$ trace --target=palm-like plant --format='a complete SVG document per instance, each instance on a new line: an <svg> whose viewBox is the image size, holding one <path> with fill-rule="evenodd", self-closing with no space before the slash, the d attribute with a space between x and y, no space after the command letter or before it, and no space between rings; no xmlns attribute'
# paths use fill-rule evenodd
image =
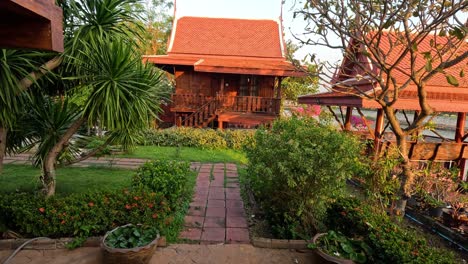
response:
<svg viewBox="0 0 468 264"><path fill-rule="evenodd" d="M23 107L26 97L22 95L22 90L20 87L20 80L36 67L38 59L44 56L44 53L1 49L0 52L0 175L3 167L3 160L6 150L7 135L9 130L14 126L19 112Z"/></svg>
<svg viewBox="0 0 468 264"><path fill-rule="evenodd" d="M142 63L140 55L134 51L135 43L140 37L141 26L138 22L138 3L142 0L71 0L59 2L64 10L65 51L62 55L47 63L42 67L46 71L58 66L62 80L51 85L52 89L57 89L57 83L62 86L62 98L49 98L45 100L35 100L34 106L25 115L29 125L21 127L23 133L16 133L15 140L19 142L23 149L27 149L34 145L37 146L36 163L41 163L43 187L47 196L53 195L55 191L56 166L59 160L72 150L73 142L79 128L85 125L91 126L98 124L108 132L108 139L105 143L117 143L128 149L137 143L139 131L148 126L160 110L159 104L164 88L161 76L155 69ZM43 69L42 73L29 74L27 78L20 81L20 90L25 90L39 77L45 73ZM81 160L89 156L81 153L75 153L75 158Z"/></svg>

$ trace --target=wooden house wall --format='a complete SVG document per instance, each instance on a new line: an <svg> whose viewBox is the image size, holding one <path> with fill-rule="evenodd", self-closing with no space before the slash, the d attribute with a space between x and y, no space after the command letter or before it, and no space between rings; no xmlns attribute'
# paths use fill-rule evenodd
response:
<svg viewBox="0 0 468 264"><path fill-rule="evenodd" d="M176 94L198 94L208 96L215 96L220 91L222 79L224 78L224 96L239 96L241 76L236 74L227 74L205 73L195 72L190 69L181 69L175 71L176 85ZM275 77L271 76L256 76L257 82L257 95L255 96L273 98L274 96L274 87Z"/></svg>

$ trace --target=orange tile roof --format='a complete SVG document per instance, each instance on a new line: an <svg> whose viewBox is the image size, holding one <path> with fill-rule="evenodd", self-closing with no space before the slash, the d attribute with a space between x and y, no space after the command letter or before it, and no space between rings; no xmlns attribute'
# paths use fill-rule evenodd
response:
<svg viewBox="0 0 468 264"><path fill-rule="evenodd" d="M279 22L272 20L258 20L219 18L191 17L182 17L176 20L168 47L168 54L187 54L210 55L239 56L255 57L274 58L279 58L283 57L283 49L284 45L282 37L282 30Z"/></svg>
<svg viewBox="0 0 468 264"><path fill-rule="evenodd" d="M274 76L305 76L306 72L298 71L294 65L285 59L285 48L281 25L277 20L261 20L191 17L180 17L174 24L168 47L168 55L152 56L143 56L143 60L152 63L169 71L175 66L193 66L195 71L200 72L265 75Z"/></svg>
<svg viewBox="0 0 468 264"><path fill-rule="evenodd" d="M427 97L429 104L435 111L442 112L468 112L468 77L460 77L460 71L468 72L468 58L453 66L444 70L446 74L450 74L456 77L459 83L458 87L453 86L448 83L444 73L436 73L426 84ZM303 96L299 98L299 103L351 106L360 107L381 108L374 100L360 98L359 96L353 95L353 91L348 88L346 93L339 90L346 89L341 87L336 89L337 91L314 95ZM385 56L385 62L389 65L394 64L401 55L404 48L404 44L398 46L395 36L387 33L383 35L382 40L377 47ZM420 110L417 91L414 82L410 82L409 86L400 91L398 100L393 106L395 109ZM431 47L431 42L444 44L448 38L430 34L417 45L417 56L414 62L416 69L424 68L426 61L423 55L424 52L430 52L436 61L435 51ZM396 79L397 85L401 85L409 79L409 73L411 69L410 62L410 55L405 55L395 69L391 74ZM345 58L341 67L341 73L335 76L331 83L337 83L346 80L351 80L359 71L356 66L353 67L351 62ZM366 91L372 94L373 90L372 82L360 79L360 81L350 81L345 84L349 87L359 87L362 91ZM461 54L468 49L468 42L463 42L460 47L457 54ZM373 71L378 74L379 69L376 66ZM377 84L377 94L380 89ZM433 65L435 68L437 62Z"/></svg>

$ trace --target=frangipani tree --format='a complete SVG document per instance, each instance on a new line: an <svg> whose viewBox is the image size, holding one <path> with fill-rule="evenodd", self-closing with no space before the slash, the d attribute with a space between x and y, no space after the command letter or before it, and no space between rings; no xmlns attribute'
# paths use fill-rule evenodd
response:
<svg viewBox="0 0 468 264"><path fill-rule="evenodd" d="M311 0L302 2L304 7L295 13L305 19L308 23L303 43L316 46L324 46L343 53L343 60L341 65L318 62L312 57L316 64L320 65L321 79L326 83L330 84L328 88L341 93L355 95L375 102L384 112L396 137L402 161L403 172L401 190L401 198L397 205L396 212L403 214L407 199L411 194L411 188L414 178L410 165L408 144L407 140L410 135L423 129L430 116L434 114L434 109L428 102L428 87L431 82L440 84L443 79L445 89L449 86L455 87L468 81L465 75L468 60L467 25L467 15L468 1L460 0L382 1L378 0L362 1L353 0L343 1L324 1ZM420 114L407 126L399 122L395 114L395 105L399 103L399 96L405 92L413 92L417 94Z"/></svg>

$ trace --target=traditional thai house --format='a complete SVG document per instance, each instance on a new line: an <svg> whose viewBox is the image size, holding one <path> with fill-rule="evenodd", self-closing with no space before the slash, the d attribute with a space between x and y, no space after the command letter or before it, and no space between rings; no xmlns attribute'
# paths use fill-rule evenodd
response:
<svg viewBox="0 0 468 264"><path fill-rule="evenodd" d="M283 78L289 76L304 76L303 72L297 71L293 65L286 60L286 47L284 42L281 22L273 20L259 20L195 17L180 17L174 21L172 33L168 45L167 55L153 56L143 56L145 60L175 76L175 90L172 96L172 102L167 109L165 116L166 120L177 125L199 127L215 126L219 128L236 127L249 128L270 122L280 115L281 95L281 83Z"/></svg>
<svg viewBox="0 0 468 264"><path fill-rule="evenodd" d="M357 50L352 60L345 58L331 81L333 90L329 92L303 96L299 98L299 103L327 106L334 115L343 130L352 130L351 119L354 108L367 125L364 137L374 140L374 149L382 154L384 148L395 142L390 133L384 133L389 126L380 105L374 98L382 92L379 84L366 76L366 72L372 72L378 75L380 70L369 62L367 71L360 68L367 63L362 63L358 66L354 61L367 62L367 57L361 54L362 50ZM445 162L454 161L458 163L462 169L462 176L466 175L465 166L465 160L468 156L468 145L466 141L468 135L465 131L466 114L468 110L468 79L463 73L468 72L468 59L465 59L435 75L426 83L427 101L434 111L438 113L451 113L457 115L454 138L446 138L439 134L436 138L429 139L418 137L412 141L409 151L410 160L423 161L428 160ZM417 86L410 79L411 68L409 55L401 57L401 51L396 42L391 35L384 35L378 48L390 65L401 59L392 74L395 79L396 87L405 87L398 92L398 98L393 106L394 110L401 112L407 120L414 118L405 113L410 111L416 115L421 110L419 102ZM430 34L418 44L418 53L414 59L414 69L423 69L428 65L424 55L436 45L442 41L438 36ZM375 125L371 126L363 113L362 109L376 109ZM456 76L458 80L458 87L449 84L446 75ZM468 43L462 42L457 54L464 54L468 49ZM393 93L388 93L389 98L392 99Z"/></svg>
<svg viewBox="0 0 468 264"><path fill-rule="evenodd" d="M22 49L26 48L31 49L49 50L54 51L63 52L62 9L55 5L55 0L0 0L0 47L5 48Z"/></svg>

